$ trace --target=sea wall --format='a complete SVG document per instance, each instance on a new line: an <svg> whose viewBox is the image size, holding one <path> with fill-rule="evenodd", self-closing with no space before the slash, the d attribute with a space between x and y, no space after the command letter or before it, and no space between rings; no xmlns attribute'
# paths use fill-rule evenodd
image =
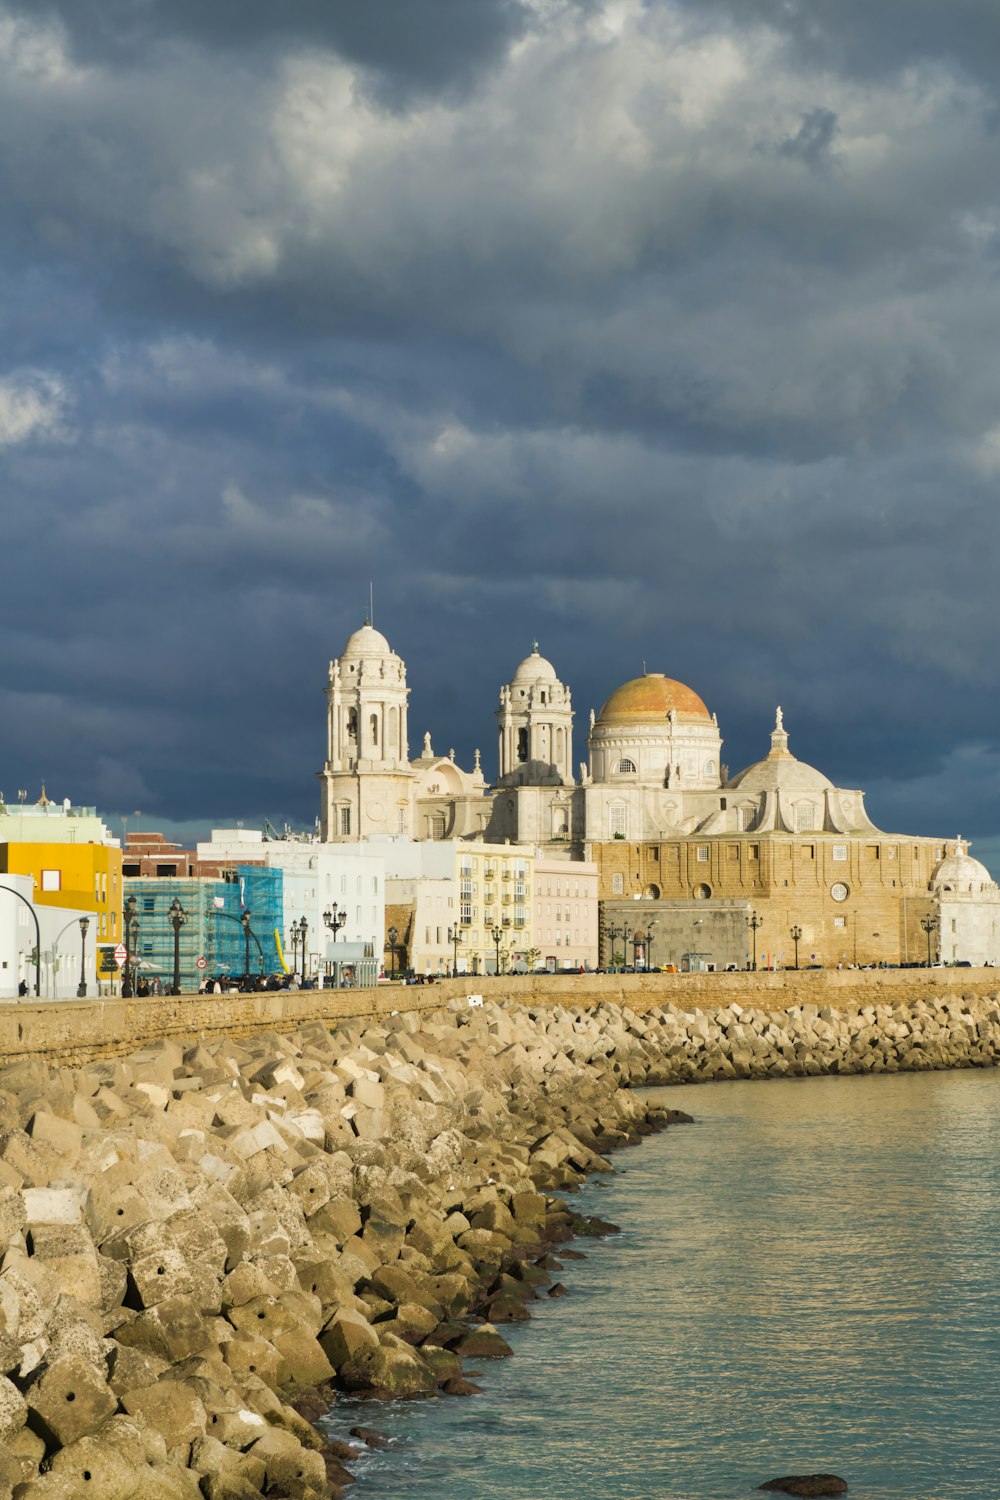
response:
<svg viewBox="0 0 1000 1500"><path fill-rule="evenodd" d="M676 1119L662 1098L634 1092L635 1085L733 1078L996 1065L1000 1052L1000 1006L995 995L842 1006L632 1006L600 1000L593 1004L440 1002L434 986L417 997L427 1007L229 1035L162 1037L129 1054L76 1064L23 1055L0 1069L0 1500L251 1500L265 1494L315 1500L343 1495L357 1449L324 1440L312 1423L344 1391L390 1397L471 1392L468 1365L510 1353L502 1327L530 1316L532 1300L561 1293L559 1246L574 1235L614 1229L579 1217L564 1197L592 1171L610 1171L613 1151Z"/></svg>
<svg viewBox="0 0 1000 1500"><path fill-rule="evenodd" d="M385 984L374 989L274 991L255 994L161 996L138 999L98 999L38 1003L27 999L0 1005L0 1058L35 1056L75 1063L128 1053L151 1042L172 1037L246 1036L265 1029L288 1030L313 1022L336 1024L346 1019L375 1019L395 1012L431 1010L478 992L488 1000L535 1006L626 1006L638 1015L660 1007L714 1009L731 1004L776 1012L797 1004L846 1009L872 1004L913 1004L933 998L987 997L997 992L1000 974L990 968L910 970L791 970L751 973L521 976L463 976L426 985Z"/></svg>

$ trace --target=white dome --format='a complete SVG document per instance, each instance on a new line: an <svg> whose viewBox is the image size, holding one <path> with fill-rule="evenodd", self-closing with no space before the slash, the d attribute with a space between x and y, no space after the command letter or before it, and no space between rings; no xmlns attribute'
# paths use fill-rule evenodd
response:
<svg viewBox="0 0 1000 1500"><path fill-rule="evenodd" d="M536 644L533 648L532 653L519 664L512 678L512 684L516 684L528 682L557 682L558 678L554 666L545 658L540 655Z"/></svg>
<svg viewBox="0 0 1000 1500"><path fill-rule="evenodd" d="M393 654L386 638L372 626L366 623L351 634L341 654L344 658L355 657L389 656Z"/></svg>
<svg viewBox="0 0 1000 1500"><path fill-rule="evenodd" d="M980 861L971 857L963 847L959 846L945 857L932 874L930 885L933 892L976 893L997 888L989 871Z"/></svg>

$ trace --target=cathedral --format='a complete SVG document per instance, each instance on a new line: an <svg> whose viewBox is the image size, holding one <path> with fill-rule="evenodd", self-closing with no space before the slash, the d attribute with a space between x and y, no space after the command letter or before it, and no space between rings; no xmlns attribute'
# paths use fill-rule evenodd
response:
<svg viewBox="0 0 1000 1500"><path fill-rule="evenodd" d="M689 686L651 671L616 688L588 723L587 756L574 773L572 694L536 644L498 692L498 775L487 785L477 750L471 772L457 765L454 750L436 755L427 733L419 757L408 755L406 666L381 633L367 623L352 633L327 677L327 759L320 774L322 839L332 842L390 835L422 840L459 839L534 846L543 857L597 863L603 930L627 933L628 958L656 962L655 934L670 935L697 967L700 955L713 955L709 966L916 963L928 956L992 961L999 942L1000 891L962 842L885 833L871 823L861 790L836 787L821 771L794 757L779 707L766 755L732 776L723 762L718 718Z"/></svg>

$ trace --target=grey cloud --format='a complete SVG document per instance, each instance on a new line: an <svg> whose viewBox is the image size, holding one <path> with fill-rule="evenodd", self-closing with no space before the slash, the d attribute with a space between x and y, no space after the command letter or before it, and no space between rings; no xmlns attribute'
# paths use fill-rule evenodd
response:
<svg viewBox="0 0 1000 1500"><path fill-rule="evenodd" d="M809 64L865 77L898 70L925 60L945 66L959 65L973 75L995 79L1000 62L1000 12L991 0L872 0L680 0L683 5L711 25L722 17L738 28L762 24L788 39L801 59ZM664 0L653 0L654 7Z"/></svg>
<svg viewBox="0 0 1000 1500"><path fill-rule="evenodd" d="M34 0L8 0L10 8L36 20L42 14L58 17L71 36L75 54L83 61L107 60L130 64L153 55L164 42L176 39L230 53L261 49L276 53L309 48L329 49L383 77L391 87L406 91L412 86L428 89L467 84L479 69L496 62L530 22L530 9L520 0L382 0L372 3L359 0L193 0L51 0L43 7Z"/></svg>
<svg viewBox="0 0 1000 1500"><path fill-rule="evenodd" d="M9 392L0 478L8 504L8 753L12 778L34 774L41 744L62 792L181 819L285 814L310 825L321 758L324 665L361 617L373 577L378 620L410 665L414 724L491 769L496 690L536 635L575 693L582 757L586 712L643 663L691 682L719 714L733 768L765 751L775 702L784 704L796 752L847 784L876 785L878 821L940 832L940 816L987 806L938 778L952 751L1000 742L994 642L1000 422L995 275L998 238L990 96L942 62L912 74L824 70L713 12L652 5L602 29L598 7L539 6L518 50L506 51L516 9L462 7L483 25L431 66L415 43L409 76L440 87L384 109L342 62L363 44L307 30L305 8L265 48L263 9L214 39L230 12L130 11L66 9L69 26L115 17L131 50L23 51L8 66L0 107L0 165L5 187L0 395ZM432 33L443 12L413 6Z"/></svg>

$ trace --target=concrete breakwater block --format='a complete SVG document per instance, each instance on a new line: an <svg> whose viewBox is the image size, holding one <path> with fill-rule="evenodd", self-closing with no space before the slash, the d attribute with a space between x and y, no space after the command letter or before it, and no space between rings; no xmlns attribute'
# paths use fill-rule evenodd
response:
<svg viewBox="0 0 1000 1500"><path fill-rule="evenodd" d="M837 1009L803 1006L768 1012L739 1002L700 1011L654 1008L639 1014L619 1005L470 1004L464 995L440 1007L244 1037L174 1038L80 1068L29 1061L0 1067L0 1500L100 1493L102 1500L241 1500L273 1490L309 1500L328 1500L351 1458L326 1447L309 1420L340 1389L387 1397L476 1391L462 1360L506 1356L511 1348L496 1327L529 1317L534 1299L562 1292L551 1247L581 1233L612 1233L615 1226L580 1218L563 1198L589 1174L611 1170L611 1152L668 1123L672 1111L632 1089L647 1083L994 1064L1000 1056L1000 1015L995 996Z"/></svg>

